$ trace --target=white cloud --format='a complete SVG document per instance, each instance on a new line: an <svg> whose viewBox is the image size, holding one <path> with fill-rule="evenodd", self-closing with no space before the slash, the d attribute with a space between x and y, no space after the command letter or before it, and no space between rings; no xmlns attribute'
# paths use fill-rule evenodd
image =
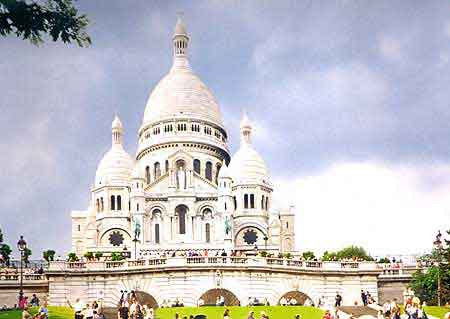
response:
<svg viewBox="0 0 450 319"><path fill-rule="evenodd" d="M338 249L346 245L355 244L364 246L373 254L420 253L430 248L434 233L438 230L448 228L450 224L450 178L436 181L437 177L450 176L450 169L443 167L421 167L393 166L372 162L363 163L343 163L334 165L319 174L289 180L275 179L276 190L275 199L284 206L293 203L296 207L296 222L297 248L301 250L312 249L319 252L329 249Z"/></svg>
<svg viewBox="0 0 450 319"><path fill-rule="evenodd" d="M383 36L379 41L379 50L383 57L384 56L386 59L391 60L401 60L403 57L402 47L402 43L397 39L392 37L387 36Z"/></svg>

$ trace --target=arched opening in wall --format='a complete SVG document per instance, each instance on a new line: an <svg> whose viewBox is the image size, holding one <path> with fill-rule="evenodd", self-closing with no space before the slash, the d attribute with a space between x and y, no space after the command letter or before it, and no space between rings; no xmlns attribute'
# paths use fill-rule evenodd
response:
<svg viewBox="0 0 450 319"><path fill-rule="evenodd" d="M247 209L248 209L249 205L248 194L244 194L244 208Z"/></svg>
<svg viewBox="0 0 450 319"><path fill-rule="evenodd" d="M313 301L309 296L302 292L298 291L289 291L281 296L278 302L278 305L282 304L291 300L291 305L294 303L297 305L304 305L307 300L309 300L312 305ZM295 300L295 302L292 302L292 300Z"/></svg>
<svg viewBox="0 0 450 319"><path fill-rule="evenodd" d="M110 208L111 210L115 210L115 197L113 194L110 198Z"/></svg>
<svg viewBox="0 0 450 319"><path fill-rule="evenodd" d="M96 200L96 211L99 212L100 210L100 202L98 198Z"/></svg>
<svg viewBox="0 0 450 319"><path fill-rule="evenodd" d="M210 235L210 224L208 223L206 223L205 228L205 234L206 242L209 243L210 243L211 240Z"/></svg>
<svg viewBox="0 0 450 319"><path fill-rule="evenodd" d="M101 197L100 200L100 210L103 211L104 211L104 204L103 197Z"/></svg>
<svg viewBox="0 0 450 319"><path fill-rule="evenodd" d="M154 163L154 174L155 180L159 178L161 175L160 163L159 162L155 162L157 163Z"/></svg>
<svg viewBox="0 0 450 319"><path fill-rule="evenodd" d="M147 305L149 307L154 309L158 308L158 304L156 300L153 296L148 293L141 291L134 291L134 293L135 297L139 304L143 305Z"/></svg>
<svg viewBox="0 0 450 319"><path fill-rule="evenodd" d="M148 185L151 181L150 172L150 167L148 166L146 166L145 170L146 178L146 182Z"/></svg>
<svg viewBox="0 0 450 319"><path fill-rule="evenodd" d="M176 207L175 211L176 215L178 218L178 233L181 234L186 234L186 217L188 209L187 206L183 205L180 205Z"/></svg>
<svg viewBox="0 0 450 319"><path fill-rule="evenodd" d="M218 297L223 297L225 301L224 307L225 306L239 306L240 302L236 295L227 289L215 288L216 289L211 289L204 293L200 298L205 306L216 306L216 302Z"/></svg>
<svg viewBox="0 0 450 319"><path fill-rule="evenodd" d="M196 159L194 159L193 164L194 172L198 174L200 174L201 169L201 165L200 160Z"/></svg>
<svg viewBox="0 0 450 319"><path fill-rule="evenodd" d="M177 161L176 162L176 167L177 171L176 174L177 188L180 189L186 189L187 187L187 183L186 166L185 162L183 160L179 160Z"/></svg>
<svg viewBox="0 0 450 319"><path fill-rule="evenodd" d="M120 212L122 204L121 200L121 196L119 194L117 197L117 210L119 210Z"/></svg>
<svg viewBox="0 0 450 319"><path fill-rule="evenodd" d="M165 173L167 174L169 171L169 162L167 159L165 162Z"/></svg>
<svg viewBox="0 0 450 319"><path fill-rule="evenodd" d="M205 177L207 180L212 181L212 164L211 162L207 162L205 168Z"/></svg>
<svg viewBox="0 0 450 319"><path fill-rule="evenodd" d="M159 224L155 224L155 243L158 244L160 243L160 228Z"/></svg>
<svg viewBox="0 0 450 319"><path fill-rule="evenodd" d="M216 166L215 179L215 183L218 184L218 178L219 172L221 168L221 165L218 163Z"/></svg>

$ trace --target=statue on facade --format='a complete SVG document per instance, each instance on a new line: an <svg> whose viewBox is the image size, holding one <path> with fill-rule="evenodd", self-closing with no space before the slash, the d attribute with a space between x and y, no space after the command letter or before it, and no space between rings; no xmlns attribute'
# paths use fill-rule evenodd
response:
<svg viewBox="0 0 450 319"><path fill-rule="evenodd" d="M225 234L228 235L230 234L231 230L231 223L230 218L231 217L227 216L225 218Z"/></svg>
<svg viewBox="0 0 450 319"><path fill-rule="evenodd" d="M138 217L134 216L133 215L133 220L134 228L133 232L134 232L135 239L139 239L140 237L141 229L141 225Z"/></svg>
<svg viewBox="0 0 450 319"><path fill-rule="evenodd" d="M186 189L186 172L184 168L184 166L179 166L177 172L176 176L177 178L177 188L180 189Z"/></svg>

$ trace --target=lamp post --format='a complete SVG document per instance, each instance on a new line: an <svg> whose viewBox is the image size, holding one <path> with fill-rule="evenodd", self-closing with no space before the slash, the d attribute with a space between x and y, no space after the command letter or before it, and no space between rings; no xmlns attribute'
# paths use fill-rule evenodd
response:
<svg viewBox="0 0 450 319"><path fill-rule="evenodd" d="M17 247L20 253L20 279L19 283L20 287L19 296L19 300L20 302L23 297L23 264L24 254L27 247L27 244L22 235L20 238L18 242L17 243Z"/></svg>
<svg viewBox="0 0 450 319"><path fill-rule="evenodd" d="M134 244L134 259L137 260L137 244L139 241L139 239L135 236L133 240Z"/></svg>
<svg viewBox="0 0 450 319"><path fill-rule="evenodd" d="M443 236L439 230L438 233L434 242L433 241L433 245L437 253L437 257L435 261L435 265L437 266L437 282L438 280L437 299L438 305L440 308L441 304L441 280L440 276L441 256L443 247L441 237Z"/></svg>
<svg viewBox="0 0 450 319"><path fill-rule="evenodd" d="M265 250L267 253L267 247L268 237L266 234L263 239L265 243Z"/></svg>

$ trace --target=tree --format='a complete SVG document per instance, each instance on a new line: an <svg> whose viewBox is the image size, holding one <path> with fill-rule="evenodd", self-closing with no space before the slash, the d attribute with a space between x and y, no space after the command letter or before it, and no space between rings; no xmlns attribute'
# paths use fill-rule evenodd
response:
<svg viewBox="0 0 450 319"><path fill-rule="evenodd" d="M85 253L84 256L88 261L92 260L94 258L94 254L93 252L89 252L89 251Z"/></svg>
<svg viewBox="0 0 450 319"><path fill-rule="evenodd" d="M430 254L423 255L420 259L421 263L426 266L425 270L419 270L414 274L410 283L410 287L414 290L416 296L430 305L438 305L438 292L441 298L441 305L450 302L450 240L444 239L444 245L438 249L435 247ZM440 292L438 289L438 277L440 280ZM446 231L448 235L450 235L450 231Z"/></svg>
<svg viewBox="0 0 450 319"><path fill-rule="evenodd" d="M354 260L373 261L373 258L367 253L363 247L353 246L354 245L343 248L336 253L336 256L338 260L350 259Z"/></svg>
<svg viewBox="0 0 450 319"><path fill-rule="evenodd" d="M337 260L336 252L333 252L325 251L322 257L322 260L325 261L332 261Z"/></svg>
<svg viewBox="0 0 450 319"><path fill-rule="evenodd" d="M6 265L9 265L10 259L10 255L12 251L9 245L5 244L1 244L3 245L0 245L0 254L3 260Z"/></svg>
<svg viewBox="0 0 450 319"><path fill-rule="evenodd" d="M304 251L302 255L305 260L312 260L316 258L314 252L310 251L306 251L305 253Z"/></svg>
<svg viewBox="0 0 450 319"><path fill-rule="evenodd" d="M26 265L28 265L29 261L29 257L32 255L32 251L31 249L27 247L27 249L26 247L23 253L23 259Z"/></svg>
<svg viewBox="0 0 450 319"><path fill-rule="evenodd" d="M97 252L95 253L95 257L97 260L101 260L100 259L103 255L103 253L101 252Z"/></svg>
<svg viewBox="0 0 450 319"><path fill-rule="evenodd" d="M73 252L72 252L68 254L68 261L71 262L75 262L79 261L79 259L77 255Z"/></svg>
<svg viewBox="0 0 450 319"><path fill-rule="evenodd" d="M54 250L47 250L43 251L43 259L47 261L48 262L53 261L54 259L54 257L56 253Z"/></svg>
<svg viewBox="0 0 450 319"><path fill-rule="evenodd" d="M36 45L43 43L43 35L49 35L54 42L60 40L66 43L76 42L81 47L87 46L91 44L91 40L86 30L89 21L85 15L80 15L71 0L48 0L44 3L40 1L8 0L0 0L0 35L5 36L12 34L27 40Z"/></svg>

